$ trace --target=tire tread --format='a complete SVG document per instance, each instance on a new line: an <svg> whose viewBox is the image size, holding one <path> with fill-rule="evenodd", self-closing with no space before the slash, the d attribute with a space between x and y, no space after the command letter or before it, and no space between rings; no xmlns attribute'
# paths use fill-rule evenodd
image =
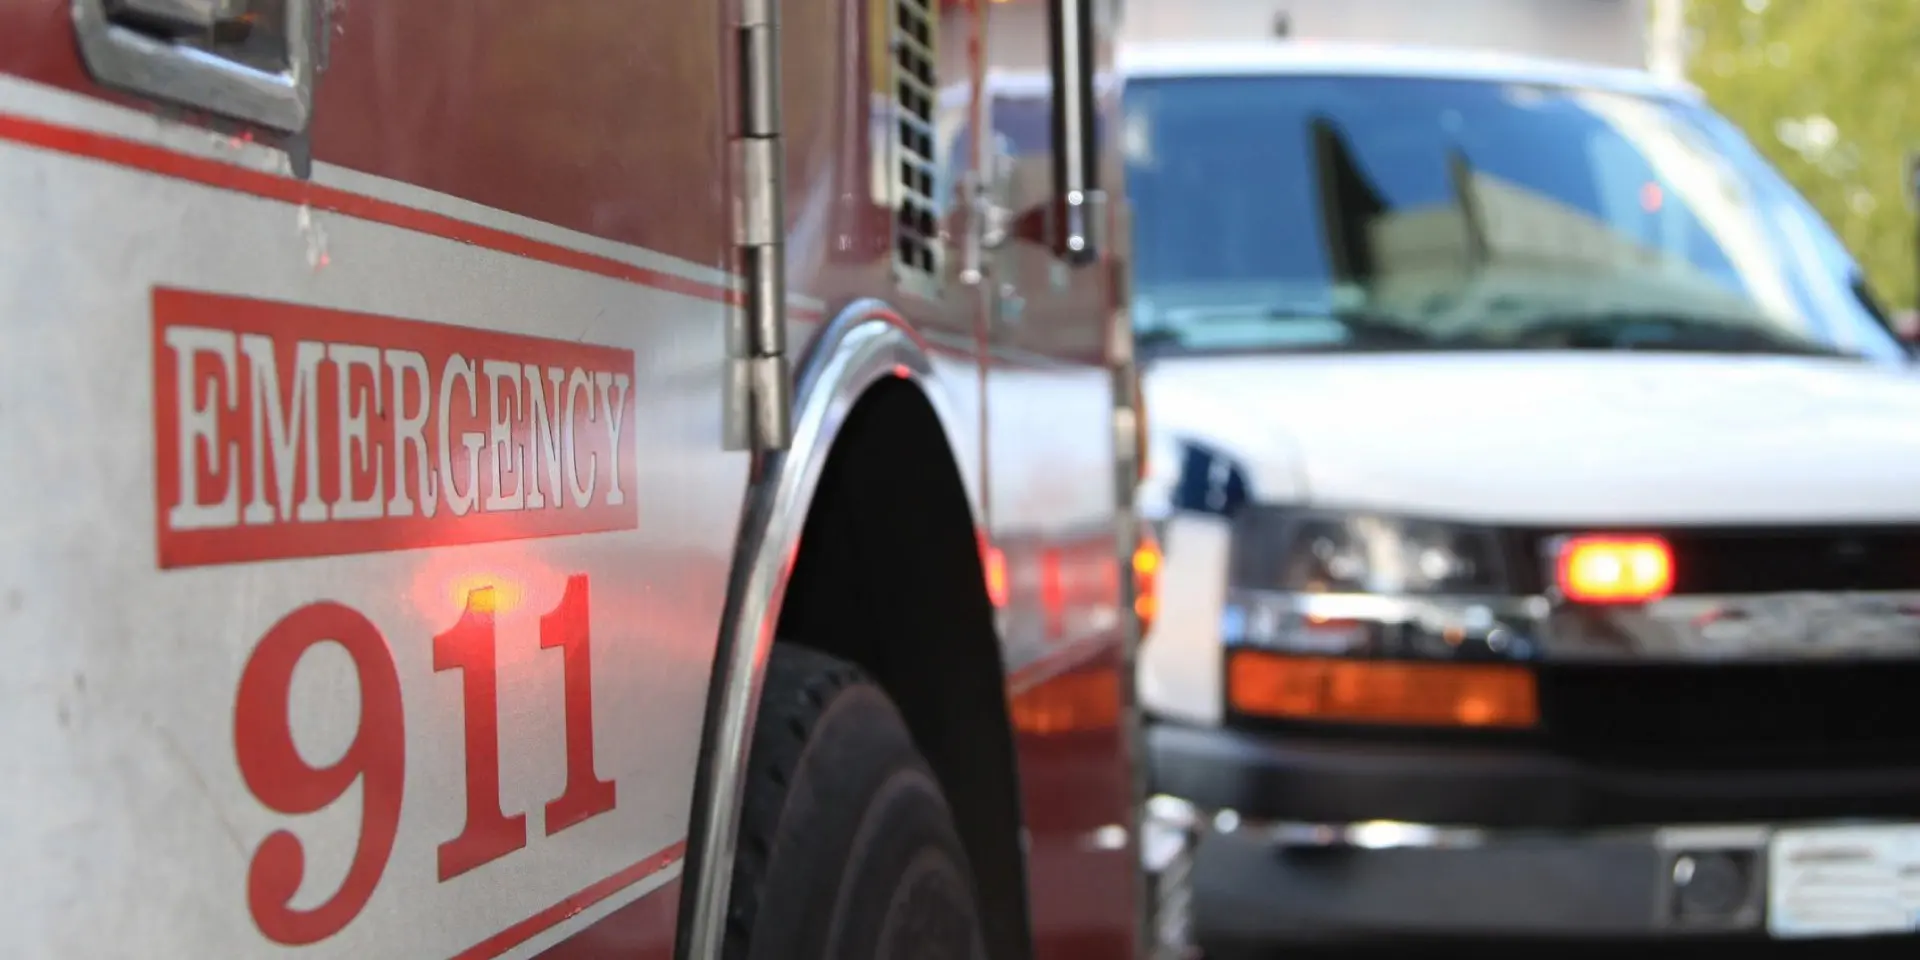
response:
<svg viewBox="0 0 1920 960"><path fill-rule="evenodd" d="M753 926L758 918L772 856L778 842L789 789L803 761L813 733L836 694L871 681L856 665L794 643L776 643L769 657L758 716L751 739L747 783L740 822L727 925L726 960L747 960Z"/></svg>

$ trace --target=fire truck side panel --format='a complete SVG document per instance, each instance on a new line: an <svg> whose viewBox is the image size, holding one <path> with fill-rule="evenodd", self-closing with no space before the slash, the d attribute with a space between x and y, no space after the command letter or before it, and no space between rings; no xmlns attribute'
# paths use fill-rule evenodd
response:
<svg viewBox="0 0 1920 960"><path fill-rule="evenodd" d="M312 956L528 956L644 897L665 901L626 914L626 948L667 949L706 687L746 477L746 455L721 451L718 366L731 279L723 273L728 214L715 168L722 153L721 12L716 2L641 6L366 4L339 7L313 133L313 181L292 180L271 140L161 120L163 110L85 83L64 2L7 2L0 15L0 307L6 342L0 457L40 469L7 471L5 521L4 582L4 633L24 643L7 680L3 848L23 884L4 912L27 956L261 955L277 940Z"/></svg>
<svg viewBox="0 0 1920 960"><path fill-rule="evenodd" d="M278 943L306 956L666 956L670 951L709 681L733 572L750 457L721 447L723 333L743 280L732 274L727 13L719 0L666 4L336 3L314 110L311 180L292 178L282 139L94 86L75 52L69 0L0 0L0 464L0 522L12 548L0 556L0 629L20 653L0 684L1 851L25 883L0 911L27 956L265 955ZM948 253L931 288L908 292L895 281L893 219L875 184L891 168L876 144L870 0L784 4L787 247L791 352L799 369L830 369L822 323L870 300L897 313L979 528L991 538L984 577L997 598L1025 789L1035 930L1044 955L1124 942L1131 912L1062 893L1092 872L1128 870L1131 822L1113 791L1125 779L1113 669L1121 627L1104 332L1110 297L1077 278L1047 296L1023 343L995 336L980 290L956 280L963 210L942 210ZM981 16L956 4L942 13L942 63L965 62ZM1016 281L1034 289L1052 282L1042 265ZM787 461L819 465L827 451L796 449Z"/></svg>
<svg viewBox="0 0 1920 960"><path fill-rule="evenodd" d="M8 542L38 546L5 553L6 635L24 643L8 679L7 853L32 882L10 898L6 915L40 956L107 956L136 943L151 955L257 953L275 938L320 956L491 954L541 945L671 878L685 830L686 793L746 465L721 451L712 359L720 349L722 303L383 222L417 216L429 200L386 208L357 174L318 168L315 197L356 197L371 216L341 215L245 186L287 182L247 170L273 163L265 149L199 137L158 154L78 157L46 142L0 142L1 315L6 317L3 460L40 467L6 473ZM87 130L145 142L156 125L145 117L8 78L0 86L11 128ZM460 223L506 224L505 218L443 197L430 201ZM620 887L564 921L553 909L607 881ZM140 169L153 159L212 184ZM552 916L523 939L510 925Z"/></svg>
<svg viewBox="0 0 1920 960"><path fill-rule="evenodd" d="M1118 667L1126 626L1114 536L1116 515L1111 381L1106 338L1113 303L1104 265L1075 271L1056 269L1042 246L1015 240L1005 260L982 259L990 274L982 284L962 281L970 219L960 181L977 159L938 139L942 179L934 184L945 258L931 287L903 287L895 280L895 213L872 200L899 160L887 152L894 85L876 80L876 57L887 51L871 32L890 0L784 5L789 270L797 285L837 308L870 296L906 320L928 346L934 376L924 384L947 421L949 440L986 541L985 572L996 603L1028 833L1025 855L1037 956L1066 958L1132 955L1132 847ZM1019 0L1009 4L944 3L937 32L939 101L932 124L943 132L962 125L986 74L1006 62L1025 63L1031 41L1014 44L988 28L994 17L1022 18L1045 37L1044 3ZM1031 188L1012 199L1025 210L1045 205L1052 189L1042 162L1023 174ZM834 74L791 52L820 48L837 33L848 46ZM1016 287L1035 312L1015 325L995 299L1001 283ZM738 641L767 632L765 624L748 623ZM832 97L843 105L830 111L813 105Z"/></svg>
<svg viewBox="0 0 1920 960"><path fill-rule="evenodd" d="M1109 335L1116 308L1108 265L1065 272L1039 244L1017 243L1003 247L993 264L996 282L985 285L988 338L997 354L1020 359L989 370L985 416L993 538L1005 548L1010 586L1004 624L1022 763L1023 796L1032 837L1027 855L1038 957L1060 959L1132 956L1135 846L1131 830L1129 776L1120 710L1123 642L1133 623L1114 558L1114 433L1086 429L1113 405ZM988 5L987 78L982 95L988 130L1007 99L996 79L1012 72L1045 71L1046 4L1029 2ZM1051 154L1011 152L1009 175L992 186L993 201L1016 213L1046 206L1052 197ZM1117 205L1123 193L1117 154L1102 140L1100 181ZM1093 67L1098 78L1108 71L1110 52L1102 42ZM1106 28L1119 5L1096 4ZM1108 124L1112 104L1101 102L1098 127ZM1001 147L989 140L988 156Z"/></svg>

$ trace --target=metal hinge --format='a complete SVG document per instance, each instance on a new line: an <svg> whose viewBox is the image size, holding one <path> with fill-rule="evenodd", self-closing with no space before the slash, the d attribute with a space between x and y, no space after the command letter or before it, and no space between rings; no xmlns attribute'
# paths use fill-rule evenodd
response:
<svg viewBox="0 0 1920 960"><path fill-rule="evenodd" d="M791 441L792 386L786 349L786 285L784 248L783 149L781 130L778 0L738 0L738 17L734 28L741 74L737 132L730 145L735 202L736 265L743 279L742 302L728 313L724 442L726 450L784 450Z"/></svg>

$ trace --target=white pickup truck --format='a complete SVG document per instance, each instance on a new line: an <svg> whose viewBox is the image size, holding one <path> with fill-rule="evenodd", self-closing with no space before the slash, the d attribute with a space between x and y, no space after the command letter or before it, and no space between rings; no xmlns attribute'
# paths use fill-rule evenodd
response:
<svg viewBox="0 0 1920 960"><path fill-rule="evenodd" d="M1123 138L1132 228L1134 315L1150 429L1150 471L1141 499L1162 532L1161 611L1142 647L1140 681L1153 781L1151 867L1191 882L1192 913L1161 925L1168 938L1198 938L1210 958L1280 941L1418 936L1833 937L1910 931L1920 913L1920 548L1920 375L1850 258L1820 217L1696 94L1638 72L1500 56L1272 43L1147 46L1124 50Z"/></svg>

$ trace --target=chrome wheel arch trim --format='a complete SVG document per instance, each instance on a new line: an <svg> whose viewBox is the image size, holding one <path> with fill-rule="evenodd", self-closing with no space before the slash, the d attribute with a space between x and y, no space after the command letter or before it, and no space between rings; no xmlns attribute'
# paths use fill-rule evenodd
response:
<svg viewBox="0 0 1920 960"><path fill-rule="evenodd" d="M723 946L751 736L767 662L804 524L827 461L851 410L873 385L889 378L907 379L920 389L944 427L952 423L951 409L940 391L928 345L890 305L876 299L859 299L820 328L808 348L797 377L792 442L788 449L767 454L756 464L749 485L720 636L723 644L710 685L696 780L706 788L696 792L686 874L690 874L689 905L682 910L681 960L718 960ZM968 507L978 526L980 508L970 487Z"/></svg>

